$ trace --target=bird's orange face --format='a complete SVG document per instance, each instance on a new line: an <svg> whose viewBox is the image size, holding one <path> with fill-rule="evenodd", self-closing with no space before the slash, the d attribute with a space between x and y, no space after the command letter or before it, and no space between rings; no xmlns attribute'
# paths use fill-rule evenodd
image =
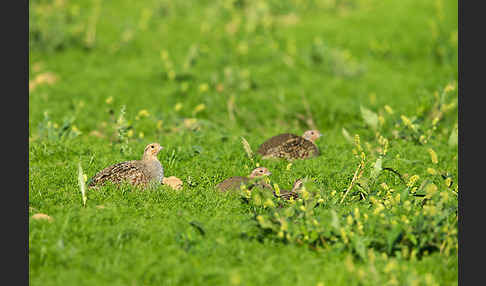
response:
<svg viewBox="0 0 486 286"><path fill-rule="evenodd" d="M144 151L144 158L154 157L158 156L156 155L164 148L158 143L152 143L147 145Z"/></svg>
<svg viewBox="0 0 486 286"><path fill-rule="evenodd" d="M271 173L267 168L263 167L259 167L255 169L254 169L251 173L249 177L252 178L258 177L267 176L271 175Z"/></svg>
<svg viewBox="0 0 486 286"><path fill-rule="evenodd" d="M309 130L305 132L302 137L313 142L319 138L323 135L317 130Z"/></svg>

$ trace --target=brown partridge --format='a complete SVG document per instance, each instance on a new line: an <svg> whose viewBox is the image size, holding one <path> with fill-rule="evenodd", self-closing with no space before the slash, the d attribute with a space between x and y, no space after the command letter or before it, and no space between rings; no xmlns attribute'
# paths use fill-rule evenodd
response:
<svg viewBox="0 0 486 286"><path fill-rule="evenodd" d="M286 133L275 136L269 139L259 146L258 153L263 156L263 159L272 158L285 158L290 160L295 159L305 159L317 156L319 155L319 150L314 141L323 135L317 130L308 130L302 136Z"/></svg>
<svg viewBox="0 0 486 286"><path fill-rule="evenodd" d="M254 179L262 177L271 175L271 172L267 168L263 167L258 167L252 171L248 177L238 176L231 177L226 179L215 186L221 191L226 191L235 189L239 189L242 184L246 184L250 190L254 187L258 186L264 188L272 188L268 184L260 181L252 182Z"/></svg>
<svg viewBox="0 0 486 286"><path fill-rule="evenodd" d="M91 178L88 183L89 187L99 186L104 184L108 181L118 184L125 182L134 185L145 187L152 183L161 184L164 176L164 171L162 166L157 157L157 154L164 148L157 143L151 143L145 147L143 155L141 160L135 160L122 162L108 167L100 171Z"/></svg>
<svg viewBox="0 0 486 286"><path fill-rule="evenodd" d="M298 192L303 186L304 180L302 179L297 179L294 183L292 189L290 190L282 190L280 191L280 195L277 195L275 191L273 193L275 197L279 197L286 200L290 200L292 197L294 200L297 199L299 197Z"/></svg>

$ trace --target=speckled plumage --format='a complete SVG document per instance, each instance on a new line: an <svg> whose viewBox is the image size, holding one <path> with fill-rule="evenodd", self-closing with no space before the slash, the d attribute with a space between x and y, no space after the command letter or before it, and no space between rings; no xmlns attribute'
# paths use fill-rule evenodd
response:
<svg viewBox="0 0 486 286"><path fill-rule="evenodd" d="M124 182L134 185L145 187L151 183L161 184L163 179L164 172L161 164L157 158L157 154L163 148L157 143L153 143L146 146L142 160L137 160L127 161L115 164L100 171L91 178L88 184L89 187L99 186L104 184L108 181L117 184Z"/></svg>
<svg viewBox="0 0 486 286"><path fill-rule="evenodd" d="M248 177L239 176L235 176L228 178L216 185L216 187L221 191L238 190L242 184L248 185L247 186L250 191L253 187L271 188L271 186L261 180L253 180L256 178L267 176L271 174L267 169L263 167L255 168Z"/></svg>
<svg viewBox="0 0 486 286"><path fill-rule="evenodd" d="M293 134L287 133L277 135L269 139L259 146L258 153L263 156L264 159L273 157L274 158L299 159L304 159L314 157L320 154L318 147L317 147L313 141L317 138L307 139L304 137ZM320 136L320 133L317 134Z"/></svg>
<svg viewBox="0 0 486 286"><path fill-rule="evenodd" d="M316 156L320 153L315 144L299 136L292 134L281 134L271 138L262 144L258 149L258 153L264 156L264 158L271 157L281 158L296 159L306 158Z"/></svg>
<svg viewBox="0 0 486 286"><path fill-rule="evenodd" d="M279 197L286 200L290 200L292 197L294 200L299 198L299 196L298 192L303 186L303 179L299 179L294 182L293 187L291 190L280 190L280 195L277 195L275 191L274 190L274 195L275 197Z"/></svg>

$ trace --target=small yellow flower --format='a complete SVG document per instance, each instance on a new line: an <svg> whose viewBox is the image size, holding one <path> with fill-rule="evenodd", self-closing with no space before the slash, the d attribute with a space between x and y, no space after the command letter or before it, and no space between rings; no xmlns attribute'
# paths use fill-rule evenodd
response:
<svg viewBox="0 0 486 286"><path fill-rule="evenodd" d="M448 93L446 92L454 91L455 89L455 85L454 83L450 83L445 87L444 92Z"/></svg>
<svg viewBox="0 0 486 286"><path fill-rule="evenodd" d="M204 84L200 84L199 87L199 92L201 93L205 92L209 89L209 85L206 83L202 83Z"/></svg>
<svg viewBox="0 0 486 286"><path fill-rule="evenodd" d="M444 182L447 187L450 187L452 183L452 179L448 177L448 178L445 179Z"/></svg>
<svg viewBox="0 0 486 286"><path fill-rule="evenodd" d="M88 179L86 174L83 174L84 181L85 183Z"/></svg>
<svg viewBox="0 0 486 286"><path fill-rule="evenodd" d="M175 110L176 111L177 111L181 110L183 106L182 103L177 103L174 108Z"/></svg>
<svg viewBox="0 0 486 286"><path fill-rule="evenodd" d="M264 207L275 207L275 206L274 202L270 199L268 199L264 202L263 206L264 204Z"/></svg>
<svg viewBox="0 0 486 286"><path fill-rule="evenodd" d="M415 183L420 177L417 175L413 175L412 178L411 176L407 185L409 187L413 187L413 186Z"/></svg>
<svg viewBox="0 0 486 286"><path fill-rule="evenodd" d="M143 109L139 111L138 116L141 117L148 117L150 115L148 111L145 109Z"/></svg>
<svg viewBox="0 0 486 286"><path fill-rule="evenodd" d="M347 218L347 223L348 225L352 225L353 223L353 219L351 215L348 215Z"/></svg>
<svg viewBox="0 0 486 286"><path fill-rule="evenodd" d="M278 197L280 194L280 190L278 184L274 183L274 187L275 193Z"/></svg>
<svg viewBox="0 0 486 286"><path fill-rule="evenodd" d="M290 170L290 169L292 165L292 163L290 163L286 166L286 170Z"/></svg>
<svg viewBox="0 0 486 286"><path fill-rule="evenodd" d="M193 112L196 113L197 113L205 109L205 104L200 104L196 106Z"/></svg>
<svg viewBox="0 0 486 286"><path fill-rule="evenodd" d="M388 185L384 182L380 185L385 191L389 190L389 189Z"/></svg>
<svg viewBox="0 0 486 286"><path fill-rule="evenodd" d="M381 115L379 115L378 118L380 125L384 125L385 121L385 118Z"/></svg>
<svg viewBox="0 0 486 286"><path fill-rule="evenodd" d="M142 132L139 133L139 138L142 138L140 139L144 138L144 133Z"/></svg>
<svg viewBox="0 0 486 286"><path fill-rule="evenodd" d="M432 175L436 175L437 173L437 171L436 170L432 168L428 168L427 171L428 173Z"/></svg>
<svg viewBox="0 0 486 286"><path fill-rule="evenodd" d="M429 148L428 151L430 155L432 163L436 164L438 163L438 159L437 155L433 149Z"/></svg>
<svg viewBox="0 0 486 286"><path fill-rule="evenodd" d="M386 112L390 114L393 114L394 112L392 108L390 106L386 105L384 107Z"/></svg>
<svg viewBox="0 0 486 286"><path fill-rule="evenodd" d="M262 216L260 215L259 214L256 218L258 222L262 223L264 220Z"/></svg>
<svg viewBox="0 0 486 286"><path fill-rule="evenodd" d="M130 137L132 137L134 132L132 131L134 130L130 130L127 132L127 136Z"/></svg>
<svg viewBox="0 0 486 286"><path fill-rule="evenodd" d="M162 129L162 125L163 121L162 120L158 120L157 123L157 129L160 130Z"/></svg>
<svg viewBox="0 0 486 286"><path fill-rule="evenodd" d="M109 97L105 100L106 104L111 104L113 101L113 97L111 96Z"/></svg>

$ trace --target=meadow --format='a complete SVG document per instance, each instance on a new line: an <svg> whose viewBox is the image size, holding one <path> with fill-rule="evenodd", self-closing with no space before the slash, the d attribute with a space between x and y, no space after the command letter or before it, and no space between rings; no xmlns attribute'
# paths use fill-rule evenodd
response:
<svg viewBox="0 0 486 286"><path fill-rule="evenodd" d="M304 0L127 1L75 0L29 0L29 283L36 285L458 285L457 59L457 3L452 1ZM84 202L80 185L102 168L121 161L140 159L146 144L158 141L164 148L158 155L167 176L176 176L184 182L181 191L163 185L143 191L126 186L106 186L96 190L87 189ZM273 135L290 132L300 135L307 129L319 129L323 135L317 142L321 156L300 161L264 160L256 154L258 146ZM285 202L262 190L220 193L213 187L227 177L247 174L257 166L266 166L273 174L267 179L279 189L289 189L296 178L308 178L300 200ZM246 139L251 149L243 147Z"/></svg>

